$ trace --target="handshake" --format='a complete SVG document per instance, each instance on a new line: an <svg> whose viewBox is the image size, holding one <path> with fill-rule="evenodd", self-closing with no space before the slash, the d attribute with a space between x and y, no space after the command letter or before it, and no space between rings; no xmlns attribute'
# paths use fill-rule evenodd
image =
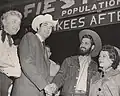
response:
<svg viewBox="0 0 120 96"><path fill-rule="evenodd" d="M52 84L48 84L44 89L46 94L46 96L52 96L57 90L58 89L55 83L50 83Z"/></svg>

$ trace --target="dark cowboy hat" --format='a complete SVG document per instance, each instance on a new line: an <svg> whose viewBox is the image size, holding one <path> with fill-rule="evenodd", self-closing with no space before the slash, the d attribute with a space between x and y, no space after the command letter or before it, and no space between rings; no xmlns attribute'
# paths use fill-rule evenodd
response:
<svg viewBox="0 0 120 96"><path fill-rule="evenodd" d="M94 57L98 55L100 50L101 50L102 46L102 44L101 40L99 36L95 31L89 29L85 29L81 31L80 30L79 37L80 42L82 38L84 35L90 35L93 39L95 46L95 47L91 53L91 56Z"/></svg>

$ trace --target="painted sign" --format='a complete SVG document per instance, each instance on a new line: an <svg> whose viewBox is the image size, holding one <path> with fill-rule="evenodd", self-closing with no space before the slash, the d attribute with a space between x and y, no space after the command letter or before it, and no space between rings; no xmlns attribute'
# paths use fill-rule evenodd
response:
<svg viewBox="0 0 120 96"><path fill-rule="evenodd" d="M38 4L36 6L36 15L40 13L42 14L49 13L53 15L55 17L53 18L59 19L69 17L85 14L96 12L100 11L99 12L106 10L115 8L120 7L120 0L59 0L61 1L57 0L43 0L45 1L38 2ZM35 6L34 2L33 4L31 4L25 5L24 10L25 8L24 13L24 14L26 18L28 14L32 13L33 10Z"/></svg>
<svg viewBox="0 0 120 96"><path fill-rule="evenodd" d="M31 0L22 2L19 1L18 3L18 1L14 3L6 5L6 6L0 7L0 10L4 10L5 8L6 7L14 8L18 9L22 11L24 15L24 18L26 18L30 15L31 17L31 15L35 16L39 14L44 14L49 13L53 15L55 19L59 19L69 17L85 14L96 12L100 12L106 10L120 7L120 0Z"/></svg>
<svg viewBox="0 0 120 96"><path fill-rule="evenodd" d="M66 31L70 30L79 29L91 27L106 25L111 24L120 23L120 9L115 9L117 10L113 10L99 13L91 14L83 16L76 16L78 17L64 19L59 21L59 23L56 29L58 33L59 30L60 31L64 31L62 30Z"/></svg>
<svg viewBox="0 0 120 96"><path fill-rule="evenodd" d="M49 13L49 14L53 15L54 19L60 19L59 24L56 30L58 31L74 29L79 28L77 29L92 26L96 26L117 23L119 22L119 13L120 13L118 9L120 9L120 0L29 0L22 2L18 1L11 4L10 4L0 7L0 12L5 9L16 9L23 13L24 17L23 24L25 26L27 26L31 24L31 22L36 15ZM114 11L111 11L112 10Z"/></svg>
<svg viewBox="0 0 120 96"><path fill-rule="evenodd" d="M72 7L65 9L61 10L60 14L58 14L62 17L60 18L64 17L62 18L69 17L79 15L91 13L96 12L100 12L106 10L115 8L120 7L120 0L98 0L98 1L85 4L81 4L77 3Z"/></svg>

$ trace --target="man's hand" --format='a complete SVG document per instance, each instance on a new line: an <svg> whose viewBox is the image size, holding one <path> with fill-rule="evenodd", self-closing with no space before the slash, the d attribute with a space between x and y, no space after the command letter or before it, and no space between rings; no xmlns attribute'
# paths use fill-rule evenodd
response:
<svg viewBox="0 0 120 96"><path fill-rule="evenodd" d="M56 92L57 88L56 84L53 83L48 85L44 88L46 94L53 96L51 95Z"/></svg>
<svg viewBox="0 0 120 96"><path fill-rule="evenodd" d="M52 92L50 84L48 85L47 85L44 89L47 96L52 96Z"/></svg>

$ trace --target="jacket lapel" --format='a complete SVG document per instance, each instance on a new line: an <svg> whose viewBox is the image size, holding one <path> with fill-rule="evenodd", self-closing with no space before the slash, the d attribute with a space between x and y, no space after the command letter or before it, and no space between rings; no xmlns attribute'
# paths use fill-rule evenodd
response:
<svg viewBox="0 0 120 96"><path fill-rule="evenodd" d="M36 34L37 41L42 51L41 51L44 56L44 51L45 53L44 49L44 46L43 46L41 41L40 40Z"/></svg>

